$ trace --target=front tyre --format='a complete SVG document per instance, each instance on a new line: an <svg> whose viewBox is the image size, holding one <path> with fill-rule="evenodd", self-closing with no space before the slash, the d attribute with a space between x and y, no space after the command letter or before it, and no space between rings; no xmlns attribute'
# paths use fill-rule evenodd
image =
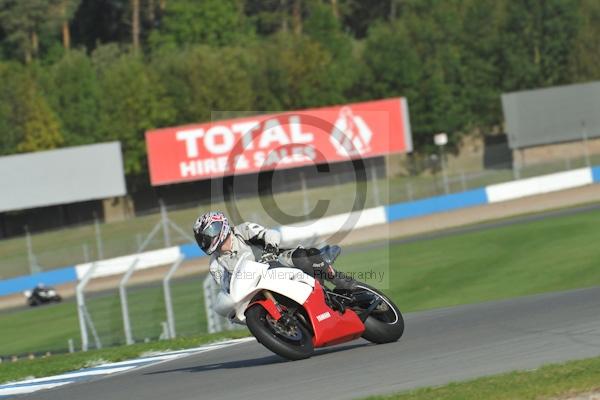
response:
<svg viewBox="0 0 600 400"><path fill-rule="evenodd" d="M245 311L247 327L256 339L268 349L277 354L290 360L298 360L308 358L313 354L314 350L312 340L312 336L306 327L293 318L291 323L284 325L282 322L274 320L260 304L254 304Z"/></svg>
<svg viewBox="0 0 600 400"><path fill-rule="evenodd" d="M367 291L379 297L383 300L382 304L375 309L367 318L364 323L365 329L362 337L370 342L380 344L394 342L400 339L404 331L404 322L402 314L395 304L384 294L380 291L364 283L358 283L357 289Z"/></svg>

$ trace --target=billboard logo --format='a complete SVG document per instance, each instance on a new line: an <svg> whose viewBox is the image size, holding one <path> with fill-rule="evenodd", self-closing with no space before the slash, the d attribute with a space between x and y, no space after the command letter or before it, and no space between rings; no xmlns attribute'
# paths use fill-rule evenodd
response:
<svg viewBox="0 0 600 400"><path fill-rule="evenodd" d="M361 155L370 151L370 144L373 134L369 127L361 116L354 115L350 107L343 107L340 111L339 115L334 124L334 128L330 136L330 141L335 148L337 153L342 156L350 156Z"/></svg>

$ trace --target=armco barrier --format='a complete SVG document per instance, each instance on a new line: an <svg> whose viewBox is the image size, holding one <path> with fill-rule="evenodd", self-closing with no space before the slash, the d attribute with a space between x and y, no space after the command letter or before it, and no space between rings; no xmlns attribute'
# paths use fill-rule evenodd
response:
<svg viewBox="0 0 600 400"><path fill-rule="evenodd" d="M434 213L449 211L457 209L487 204L488 200L485 188L481 188L464 192L453 194L439 196L403 203L396 204L385 207L387 222L416 217Z"/></svg>
<svg viewBox="0 0 600 400"><path fill-rule="evenodd" d="M490 203L505 201L540 194L563 190L587 185L593 183L591 167L531 178L488 186L485 190Z"/></svg>
<svg viewBox="0 0 600 400"><path fill-rule="evenodd" d="M97 266L91 278L103 277L108 276L125 273L136 259L137 261L136 271L174 263L181 255L179 246L175 246L163 249L150 251L141 253L104 260L96 262ZM74 266L79 280L86 275L87 271L92 267L92 263L85 263Z"/></svg>
<svg viewBox="0 0 600 400"><path fill-rule="evenodd" d="M48 285L57 285L77 281L76 269L72 266L40 273L3 280L0 281L0 296L16 293L31 289L40 283Z"/></svg>
<svg viewBox="0 0 600 400"><path fill-rule="evenodd" d="M336 215L319 219L286 226L281 226L279 230L282 236L282 240L287 244L297 241L315 236L331 234L340 231L359 228L386 223L385 207L378 207L356 212Z"/></svg>
<svg viewBox="0 0 600 400"><path fill-rule="evenodd" d="M279 228L285 242L292 242L318 235L329 234L345 229L345 222L351 220L349 227L353 229L431 214L487 204L588 185L594 183L600 183L600 166L596 166L503 183L458 193L439 196L365 210L361 212L342 214ZM139 258L139 269L150 268L172 263L182 255L186 260L205 256L195 243L189 244L101 261L93 277L121 274L125 272L134 259ZM81 278L90 267L91 263L87 263L32 275L14 278L0 281L0 296L20 292L31 288L39 283L53 285L74 282Z"/></svg>
<svg viewBox="0 0 600 400"><path fill-rule="evenodd" d="M180 252L183 255L184 259L192 259L201 257L205 256L205 253L200 249L196 243L190 243L179 246Z"/></svg>
<svg viewBox="0 0 600 400"><path fill-rule="evenodd" d="M596 166L596 167L591 168L592 172L592 178L594 183L600 183L600 166Z"/></svg>

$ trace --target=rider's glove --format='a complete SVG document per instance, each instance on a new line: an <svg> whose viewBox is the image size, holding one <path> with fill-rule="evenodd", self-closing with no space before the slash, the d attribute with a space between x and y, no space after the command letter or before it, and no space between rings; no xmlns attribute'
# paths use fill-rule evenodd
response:
<svg viewBox="0 0 600 400"><path fill-rule="evenodd" d="M278 249L280 245L281 241L281 235L279 231L268 229L270 230L266 230L264 236L265 248L271 248Z"/></svg>

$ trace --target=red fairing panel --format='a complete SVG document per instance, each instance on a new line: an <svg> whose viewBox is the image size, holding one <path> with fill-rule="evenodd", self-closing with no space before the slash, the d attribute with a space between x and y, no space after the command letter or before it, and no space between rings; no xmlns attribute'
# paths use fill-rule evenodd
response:
<svg viewBox="0 0 600 400"><path fill-rule="evenodd" d="M326 303L322 287L319 282L315 282L314 290L303 305L307 312L314 330L313 343L315 347L322 347L342 343L356 339L360 337L365 329L364 325L355 312L351 310L347 310L342 314L330 308Z"/></svg>
<svg viewBox="0 0 600 400"><path fill-rule="evenodd" d="M256 304L260 304L270 315L270 316L276 320L278 320L282 317L276 306L271 300L257 300L249 305L247 308L249 308L253 305Z"/></svg>

